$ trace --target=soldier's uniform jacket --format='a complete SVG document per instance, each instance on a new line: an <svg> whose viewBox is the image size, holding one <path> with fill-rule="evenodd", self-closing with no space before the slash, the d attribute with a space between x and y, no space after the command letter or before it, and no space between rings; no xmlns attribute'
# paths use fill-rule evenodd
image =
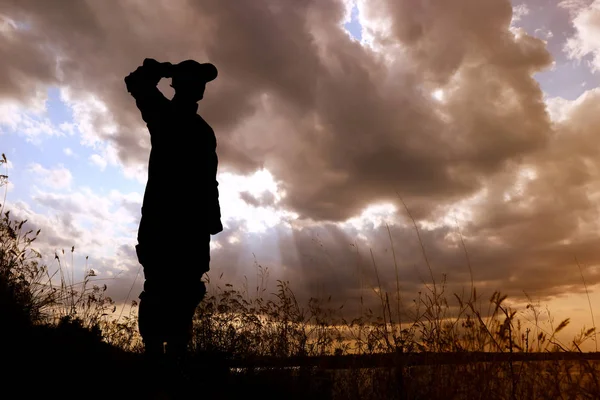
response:
<svg viewBox="0 0 600 400"><path fill-rule="evenodd" d="M198 103L179 104L166 98L157 87L157 83L160 79L155 72L142 65L125 79L128 90L135 99L143 119L146 123L151 137L151 149L148 168L148 179L143 199L142 216L138 233L138 243L146 245L179 243L198 235L215 234L222 231L218 186L216 177L218 160L216 152L217 141L214 132L207 122L197 113Z"/></svg>

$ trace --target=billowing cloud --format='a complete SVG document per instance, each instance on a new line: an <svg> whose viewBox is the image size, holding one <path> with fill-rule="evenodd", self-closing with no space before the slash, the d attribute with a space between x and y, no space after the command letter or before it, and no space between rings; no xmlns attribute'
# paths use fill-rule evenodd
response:
<svg viewBox="0 0 600 400"><path fill-rule="evenodd" d="M83 144L92 148L98 165L122 165L124 173L143 181L150 142L137 109L122 80L147 57L174 62L190 58L215 63L220 77L207 85L206 97L200 104L200 114L216 129L226 230L213 239L213 269L241 277L252 271L253 254L279 277L287 277L311 294L313 289L348 300L373 285L374 267L369 248L384 284L395 288L395 270L389 235L394 243L403 294L408 296L430 277L413 227L400 199L404 200L419 226L435 280L446 274L453 289L471 281L456 223L460 225L479 288L501 288L516 296L526 288L542 296L580 289L577 273L572 273L574 253L592 267L598 264L598 164L600 150L594 136L600 102L597 90L591 90L576 100L546 99L533 75L553 65L545 42L511 25L527 8L513 8L509 0L469 0L416 2L411 0L358 0L363 41L352 40L342 26L348 17L348 3L340 0L156 2L149 8L142 2L99 2L53 3L32 0L1 3L0 54L5 62L0 66L1 100L8 107L38 107L48 85L60 86L62 99L73 111L74 125L61 129L70 135L77 128ZM87 192L65 196L54 193L37 193L35 201L47 207L94 217L98 228L115 235L105 246L120 251L124 257L133 257L123 228L112 230L115 203L104 203ZM569 43L574 58L595 53L595 5L578 9L574 1L560 3L572 10L577 33ZM132 216L138 202L119 206L134 239L136 220ZM236 182L236 174L246 174L252 187L238 186L229 192L227 181ZM0 119L19 125L0 109ZM99 239L84 235L87 246ZM168 81L158 85L169 95ZM588 281L599 283L596 272ZM129 259L129 272L137 264Z"/></svg>
<svg viewBox="0 0 600 400"><path fill-rule="evenodd" d="M175 61L187 58L207 59L219 66L220 78L209 86L202 112L218 133L222 169L247 172L263 164L285 185L287 205L303 218L344 220L376 200L392 200L395 189L412 199L429 198L420 205L418 215L428 215L437 206L477 191L485 178L516 157L544 145L549 127L540 91L531 74L548 66L551 61L542 41L525 35L516 38L509 30L513 10L508 1L433 2L416 6L410 1L376 1L362 7L366 20L389 20L389 31L376 32L377 51L349 39L341 27L347 9L341 0L288 2L275 7L269 3L193 2L168 7L162 2L146 10L140 3L120 3L117 10L87 1L72 7L49 7L42 1L8 3L0 10L13 24L2 40L23 42L19 52L31 54L10 60L4 68L31 75L30 82L67 85L68 98L83 121L85 140L110 141L123 164L144 163L148 142L142 134L139 115L123 86L123 77L146 57ZM16 98L26 91L6 71L11 97ZM429 93L440 88L446 91L445 103L436 102ZM29 65L33 57L46 67L37 69ZM522 129L513 129L513 120L524 121ZM40 42L53 44L40 55Z"/></svg>

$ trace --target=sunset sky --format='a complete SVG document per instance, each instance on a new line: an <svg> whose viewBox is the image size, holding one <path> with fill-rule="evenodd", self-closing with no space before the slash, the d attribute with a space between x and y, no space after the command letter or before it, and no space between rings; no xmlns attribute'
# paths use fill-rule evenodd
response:
<svg viewBox="0 0 600 400"><path fill-rule="evenodd" d="M208 85L198 111L214 129L218 141L220 197L225 231L213 237L210 276L215 281L256 284L256 263L268 268L272 288L276 279L288 279L300 299L330 295L338 304L356 305L361 293L376 301L371 288L376 282L369 249L373 251L380 277L389 291L395 291L395 274L387 223L392 236L402 288L407 305L430 279L413 224L401 203L401 197L416 220L437 283L446 275L449 293L467 291L471 280L457 228L464 237L476 285L485 300L498 289L515 302L524 302L524 292L550 308L557 320L571 316L571 333L593 324L575 256L580 262L590 293L596 321L600 321L600 137L600 0L428 0L230 0L94 1L2 0L0 6L0 149L9 160L6 206L15 217L28 220L28 228L42 231L36 245L47 264L55 269L54 252L75 250L75 274L82 275L86 258L115 300L123 302L133 284L132 299L141 291L142 278L134 251L149 150L149 134L122 80L148 57L175 63L188 58L216 64L220 76ZM186 209L164 210L175 219L186 219ZM167 79L158 85L169 98L173 94ZM177 265L165 265L165 274L177 274ZM194 249L166 249L187 252L194 263Z"/></svg>

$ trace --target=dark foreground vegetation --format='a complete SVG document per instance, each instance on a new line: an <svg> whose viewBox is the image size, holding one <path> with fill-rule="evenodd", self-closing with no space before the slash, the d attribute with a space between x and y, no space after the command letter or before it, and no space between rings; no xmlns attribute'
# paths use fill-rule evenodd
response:
<svg viewBox="0 0 600 400"><path fill-rule="evenodd" d="M212 289L197 311L189 367L190 385L178 388L186 394L181 398L214 399L244 398L312 399L600 399L598 353L582 353L581 344L587 340L595 340L595 328L585 329L569 343L563 343L555 336L569 324L568 319L547 328L540 323L542 312L534 303L527 306L532 316L532 328L524 328L515 311L506 305L506 297L497 292L488 301L484 311L475 287L471 287L468 296L446 295L444 283L427 285L411 313L400 313L401 304L394 293L386 293L380 286L375 292L381 307L379 314L368 310L357 318L345 319L340 309L330 307L330 300L314 299L301 306L286 282L278 282L273 294L263 285L250 295L248 288L237 289L230 285L210 285ZM168 383L155 378L142 357L137 327L135 300L125 315L106 294L106 286L97 284L94 271L84 267L84 278L78 283L73 277L73 248L56 254L51 267L40 264L41 256L33 247L40 232L24 231L25 221L17 221L0 204L0 360L2 371L2 398L123 399L175 398L172 390L162 391ZM258 270L265 279L269 271L258 266ZM63 264L71 256L70 269ZM457 303L456 307L449 307L450 298ZM0 176L0 185L7 179Z"/></svg>

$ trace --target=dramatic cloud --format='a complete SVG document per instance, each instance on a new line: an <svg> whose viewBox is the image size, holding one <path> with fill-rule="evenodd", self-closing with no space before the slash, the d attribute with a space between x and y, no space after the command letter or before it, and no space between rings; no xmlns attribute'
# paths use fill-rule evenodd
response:
<svg viewBox="0 0 600 400"><path fill-rule="evenodd" d="M81 143L93 150L89 160L102 168L119 165L125 175L143 182L150 143L138 111L122 80L147 57L174 62L190 58L213 62L219 69L219 78L209 84L199 112L217 132L223 215L227 229L213 239L213 271L226 271L234 279L254 274L253 258L270 267L274 277L289 279L309 293L331 293L339 299L356 299L373 285L375 267L387 289L394 291L398 265L402 295L411 296L431 277L413 226L401 199L417 222L434 279L439 283L445 273L450 288L458 290L471 280L461 240L465 243L478 287L491 291L497 288L517 297L526 289L544 297L581 290L580 277L574 269L574 253L589 266L589 284L598 283L598 215L600 147L594 131L599 123L600 92L594 88L576 100L546 99L534 75L553 66L545 41L560 35L550 25L530 34L512 24L536 13L526 2L515 7L507 0L358 0L362 41L352 39L344 29L352 3L340 0L233 1L221 0L166 2L120 1L108 5L100 1L59 2L11 0L0 3L0 83L0 123L14 128L32 125L30 136L55 129L12 114L14 108L32 113L43 108L48 86L60 87L61 99L73 112L73 123L57 128L63 135L80 134ZM59 212L64 230L86 245L113 249L111 255L94 254L107 265L120 254L131 279L137 266L132 247L141 197L127 202L119 194L107 203L90 192L79 191L66 195L39 192L34 202ZM571 10L576 34L566 42L570 57L597 60L599 2L563 1L560 6ZM42 224L56 245L66 242L48 220ZM90 234L76 231L86 216L96 219ZM170 97L172 90L164 80L158 86ZM34 212L21 204L20 216Z"/></svg>
<svg viewBox="0 0 600 400"><path fill-rule="evenodd" d="M390 31L376 33L377 52L349 39L341 27L347 10L341 1L284 2L277 7L271 3L206 1L167 7L165 2L147 9L137 2L120 3L118 11L89 1L70 8L48 7L44 1L8 2L0 12L16 25L2 38L11 49L18 43L24 56L11 59L4 68L25 75L26 81L65 85L86 141L110 141L124 164L145 162L146 137L141 134L139 115L123 86L122 78L147 56L174 61L186 58L208 59L220 67L220 79L210 86L202 112L218 132L222 169L246 173L263 164L278 178L289 195L284 202L302 217L341 221L377 200L393 201L395 190L414 200L425 198L417 210L420 217L430 214L437 206L477 191L483 181L507 162L544 144L549 128L540 90L531 75L552 62L541 41L525 35L516 38L509 30L513 10L507 1L432 2L422 6L406 1L374 1L363 7L366 20L389 20ZM10 98L19 98L28 91L6 71ZM443 89L445 103L436 102L430 91ZM513 120L523 121L522 129L514 129ZM46 67L34 68L32 58Z"/></svg>

